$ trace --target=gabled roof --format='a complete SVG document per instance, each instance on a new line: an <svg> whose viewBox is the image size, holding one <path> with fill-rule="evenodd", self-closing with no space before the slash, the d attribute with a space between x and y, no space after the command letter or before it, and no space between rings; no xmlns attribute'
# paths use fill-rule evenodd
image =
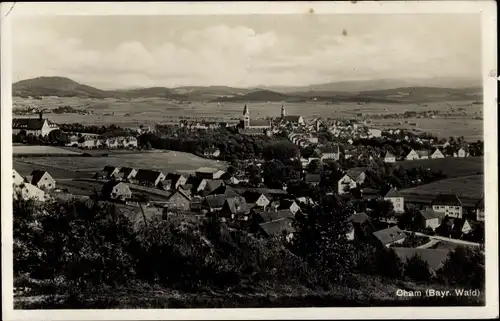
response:
<svg viewBox="0 0 500 321"><path fill-rule="evenodd" d="M366 172L368 168L366 167L355 167L347 170L346 173L353 178L356 178L363 173L365 173Z"/></svg>
<svg viewBox="0 0 500 321"><path fill-rule="evenodd" d="M47 171L39 170L35 170L29 175L31 176L31 180L30 183L34 185L37 185L38 183L46 173L50 176Z"/></svg>
<svg viewBox="0 0 500 321"><path fill-rule="evenodd" d="M384 158L395 157L395 155L389 151L386 151L384 157Z"/></svg>
<svg viewBox="0 0 500 321"><path fill-rule="evenodd" d="M12 127L13 129L30 130L41 130L46 120L45 118L41 120L37 118L13 118L12 121Z"/></svg>
<svg viewBox="0 0 500 321"><path fill-rule="evenodd" d="M261 119L251 119L250 122L250 126L253 127L263 127L267 126L270 127L271 125L271 120Z"/></svg>
<svg viewBox="0 0 500 321"><path fill-rule="evenodd" d="M438 205L457 206L462 206L462 203L460 199L454 194L439 194L434 200L432 203L434 205Z"/></svg>
<svg viewBox="0 0 500 321"><path fill-rule="evenodd" d="M392 227L374 232L373 235L384 245L404 239L406 235L399 227L395 226Z"/></svg>
<svg viewBox="0 0 500 321"><path fill-rule="evenodd" d="M237 197L233 197L226 199L225 204L227 204L227 207L229 211L233 214L245 214L249 212L248 204L246 203L245 199L241 196L235 196Z"/></svg>
<svg viewBox="0 0 500 321"><path fill-rule="evenodd" d="M135 179L139 181L155 182L162 173L162 172L154 170L140 169L137 172Z"/></svg>
<svg viewBox="0 0 500 321"><path fill-rule="evenodd" d="M209 194L210 195L222 195L225 197L232 197L240 195L230 186L226 186L228 185L221 184L216 188L212 190Z"/></svg>
<svg viewBox="0 0 500 321"><path fill-rule="evenodd" d="M225 195L209 195L207 196L206 196L203 203L207 205L209 208L213 209L222 208L224 204L226 199L224 196Z"/></svg>
<svg viewBox="0 0 500 321"><path fill-rule="evenodd" d="M269 222L282 219L285 218L293 218L294 214L288 209L283 209L285 210L269 211L255 211L255 215L259 216L264 222Z"/></svg>
<svg viewBox="0 0 500 321"><path fill-rule="evenodd" d="M435 211L429 208L424 210L419 210L419 213L427 220L433 219L436 218L442 218L443 216L442 214Z"/></svg>
<svg viewBox="0 0 500 321"><path fill-rule="evenodd" d="M298 207L298 205L294 200L290 200L288 199L286 200L281 200L279 203L278 209L290 209L290 207L295 203Z"/></svg>
<svg viewBox="0 0 500 321"><path fill-rule="evenodd" d="M286 115L280 119L284 122L298 122L301 116L299 115Z"/></svg>
<svg viewBox="0 0 500 321"><path fill-rule="evenodd" d="M484 197L483 197L477 202L476 207L476 209L483 210L485 209L484 202Z"/></svg>
<svg viewBox="0 0 500 321"><path fill-rule="evenodd" d="M115 186L122 185L129 191L126 192L131 192L129 186L123 182L111 180L102 185L101 193L104 195L108 195L111 193Z"/></svg>
<svg viewBox="0 0 500 321"><path fill-rule="evenodd" d="M245 199L247 203L251 204L252 203L256 203L259 198L263 195L270 200L270 197L261 193L253 191L245 191L242 195Z"/></svg>
<svg viewBox="0 0 500 321"><path fill-rule="evenodd" d="M109 174L110 174L115 171L117 170L120 171L120 168L119 167L111 166L105 166L103 170L105 172Z"/></svg>
<svg viewBox="0 0 500 321"><path fill-rule="evenodd" d="M131 172L135 170L134 168L126 167L122 167L119 172L121 175L122 173L124 177L128 177L131 173Z"/></svg>
<svg viewBox="0 0 500 321"><path fill-rule="evenodd" d="M268 236L278 236L282 235L282 233L290 234L295 232L295 230L292 225L291 227L292 220L290 219L284 218L282 219L273 221L260 224L259 225L259 226L264 233Z"/></svg>
<svg viewBox="0 0 500 321"><path fill-rule="evenodd" d="M399 192L395 187L391 187L388 191L384 191L382 192L384 197L391 198L393 198L402 197L402 196Z"/></svg>
<svg viewBox="0 0 500 321"><path fill-rule="evenodd" d="M356 224L360 224L360 225L370 221L371 220L369 216L365 213L364 212L360 213L357 213L353 214L347 218L348 221Z"/></svg>
<svg viewBox="0 0 500 321"><path fill-rule="evenodd" d="M182 196L189 201L191 200L191 196L184 191L185 190L179 189L177 190L171 194L168 198L170 200L173 196L177 194Z"/></svg>
<svg viewBox="0 0 500 321"><path fill-rule="evenodd" d="M206 184L205 191L209 193L211 193L221 186L224 185L224 181L220 179L206 179Z"/></svg>

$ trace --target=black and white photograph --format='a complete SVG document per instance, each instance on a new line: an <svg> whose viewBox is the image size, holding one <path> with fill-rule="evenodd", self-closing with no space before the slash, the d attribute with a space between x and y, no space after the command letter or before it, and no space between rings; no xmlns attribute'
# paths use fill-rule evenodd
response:
<svg viewBox="0 0 500 321"><path fill-rule="evenodd" d="M230 310L234 319L253 318L244 309L273 312L295 307L292 317L314 318L314 308L333 308L322 317L337 318L335 308L374 307L388 319L399 316L390 309L413 307L411 316L439 317L429 307L446 309L445 317L454 317L460 307L475 307L468 317L498 316L498 247L496 89L496 5L492 2L345 2L338 4L308 2L282 3L157 3L157 13L153 3L54 4L2 3L2 219L3 297L8 297L9 321L28 315L32 318L86 318L78 312L92 310L94 318L107 319L106 310L163 311L162 318L175 318L171 311L199 311L192 318L221 318L210 309ZM113 315L118 319L134 318L134 312ZM356 317L375 318L368 309Z"/></svg>

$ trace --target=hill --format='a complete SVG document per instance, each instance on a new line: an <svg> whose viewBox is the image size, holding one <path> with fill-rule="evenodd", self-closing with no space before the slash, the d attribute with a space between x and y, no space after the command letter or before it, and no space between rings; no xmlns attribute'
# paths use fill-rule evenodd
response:
<svg viewBox="0 0 500 321"><path fill-rule="evenodd" d="M214 101L249 101L258 102L275 101L273 102L280 101L286 101L293 97L285 94L272 91L268 90L255 90L257 91L250 92L246 94L237 96L233 96L227 97L229 96L220 97Z"/></svg>
<svg viewBox="0 0 500 321"><path fill-rule="evenodd" d="M78 83L68 78L62 77L38 77L36 78L24 80L14 83L12 87L13 96L25 97L30 96L34 97L39 96L79 97L100 98L113 97L113 94L96 88Z"/></svg>

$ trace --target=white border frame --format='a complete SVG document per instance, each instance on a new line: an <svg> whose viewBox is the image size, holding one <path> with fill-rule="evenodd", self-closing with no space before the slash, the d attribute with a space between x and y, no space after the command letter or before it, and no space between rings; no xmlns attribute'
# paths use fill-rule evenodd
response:
<svg viewBox="0 0 500 321"><path fill-rule="evenodd" d="M7 17L12 3L2 3L0 8L1 66L1 124L2 155L1 160L2 222L2 275L3 319L10 320L50 319L55 320L86 320L189 319L371 319L381 318L396 319L419 318L442 318L457 319L498 317L498 241L497 168L497 58L496 3L492 1L396 1L362 2L270 2L154 3L150 2L120 3L103 2L99 3L17 3ZM325 308L224 309L114 310L13 310L12 231L12 184L10 180L12 164L11 124L12 86L10 43L12 32L10 23L13 15L18 16L63 14L72 15L199 15L216 14L223 15L246 14L311 14L311 10L316 14L352 14L443 13L477 13L482 15L482 55L483 68L485 163L485 210L489 214L486 229L486 307L409 307Z"/></svg>

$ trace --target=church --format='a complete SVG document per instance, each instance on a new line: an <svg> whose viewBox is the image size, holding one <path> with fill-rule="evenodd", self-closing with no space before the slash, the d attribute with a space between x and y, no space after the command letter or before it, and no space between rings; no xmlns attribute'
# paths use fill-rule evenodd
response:
<svg viewBox="0 0 500 321"><path fill-rule="evenodd" d="M240 122L240 133L250 134L254 132L257 133L270 135L269 134L273 129L288 126L297 127L304 126L305 124L303 117L299 115L286 115L286 110L283 104L281 110L281 118L263 119L251 119L249 107L245 104L243 111L243 118Z"/></svg>

